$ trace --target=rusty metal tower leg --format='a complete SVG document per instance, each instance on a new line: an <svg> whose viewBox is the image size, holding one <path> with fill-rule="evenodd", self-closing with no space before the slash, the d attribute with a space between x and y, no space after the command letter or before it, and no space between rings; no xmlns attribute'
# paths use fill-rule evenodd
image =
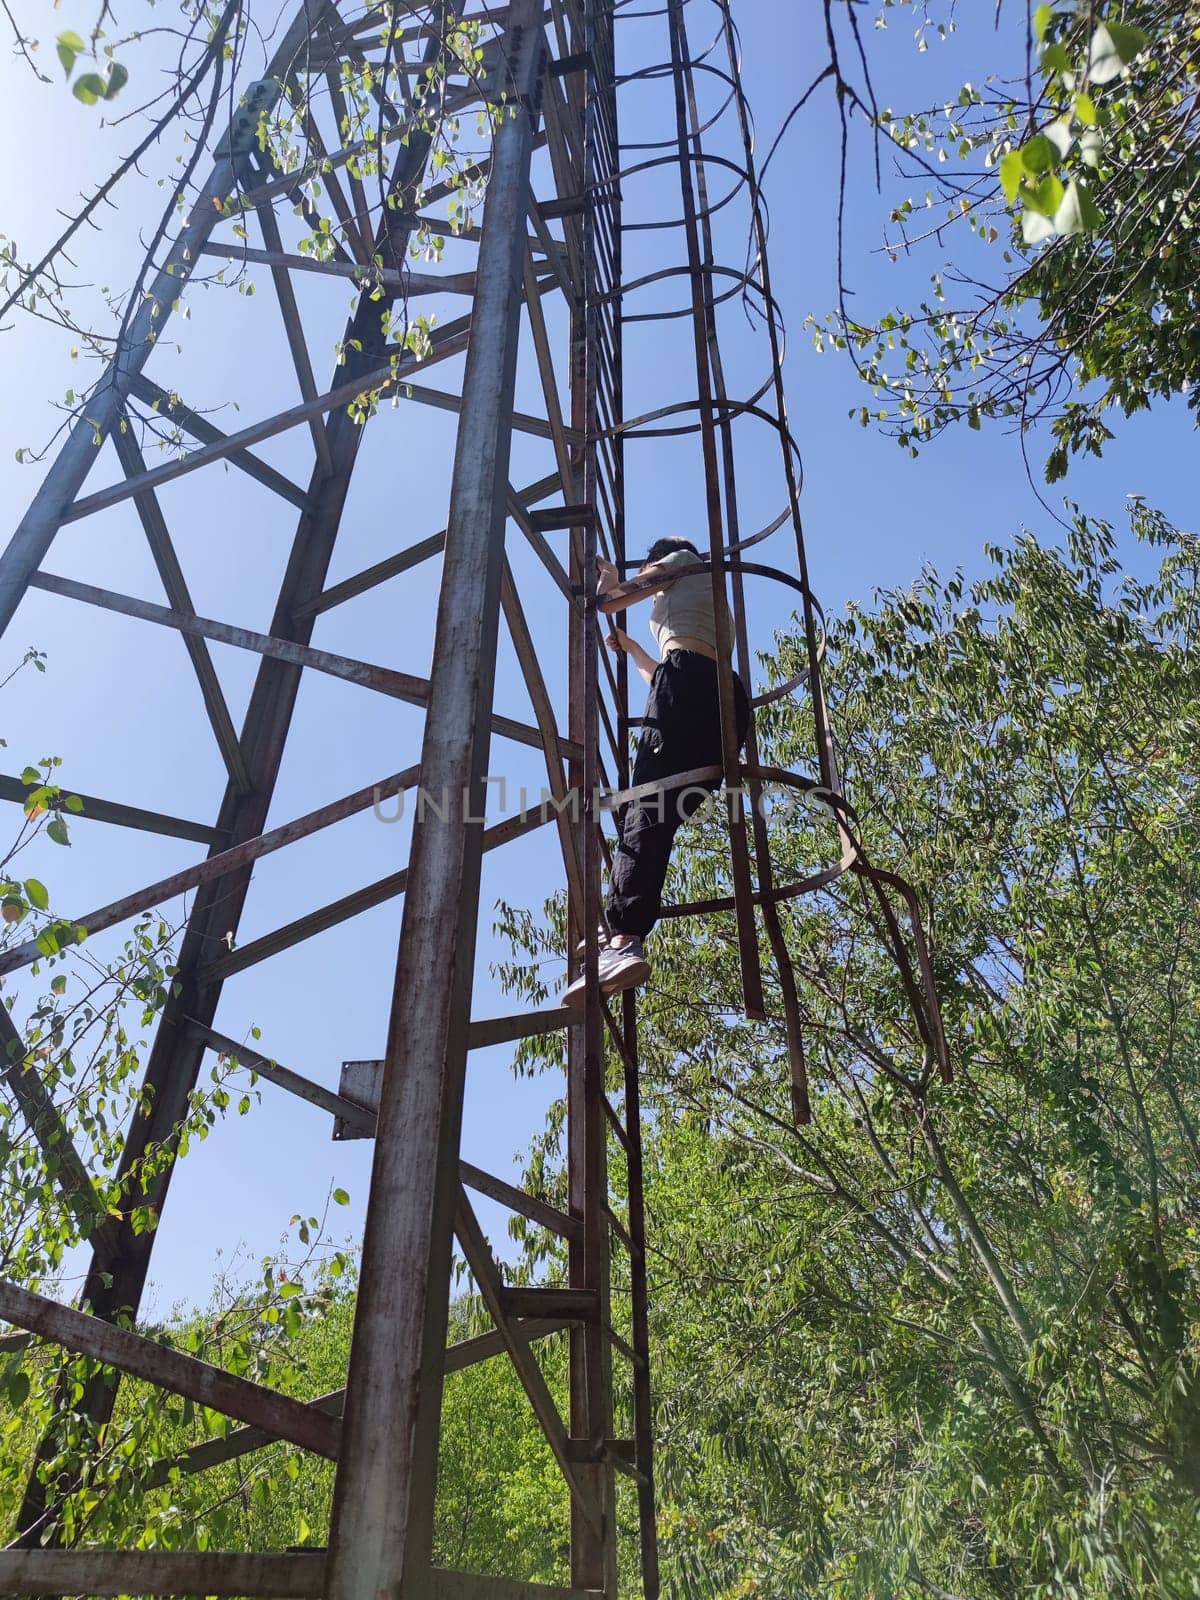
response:
<svg viewBox="0 0 1200 1600"><path fill-rule="evenodd" d="M583 1018L568 1034L568 1174L570 1211L582 1224L580 1237L571 1243L570 1280L598 1296L598 1319L572 1327L570 1338L570 1409L572 1437L588 1464L582 1468L586 1498L572 1502L571 1578L577 1588L616 1597L615 1473L609 1445L614 1430L607 1160L609 1137L605 1075L604 1004L595 978L598 953L597 926L602 897L599 817L595 808L600 786L599 620L594 604L605 472L597 440L604 359L611 349L600 301L615 265L608 256L615 243L615 182L604 183L619 167L613 121L611 18L605 31L587 0L572 45L593 66L576 92L584 144L583 191L587 198L580 238L583 296L572 322L573 422L585 440L579 464L586 515L572 549L571 580L585 595L584 609L573 617L570 670L571 735L582 747L582 759L573 764L572 783L584 796L577 828L584 867L584 904L569 906L568 923L582 925L585 935L584 968L590 976Z"/></svg>
<svg viewBox="0 0 1200 1600"><path fill-rule="evenodd" d="M345 1409L342 1462L337 1478L327 1593L330 1600L374 1600L382 1594L417 1600L428 1593L453 1231L460 1208L459 1151L475 946L475 918L460 913L478 904L483 812L492 705L531 155L545 61L538 0L514 0L509 16L515 98L496 133L478 262L475 322L464 383L428 710L421 759L421 785L432 804L415 821L381 1101Z"/></svg>

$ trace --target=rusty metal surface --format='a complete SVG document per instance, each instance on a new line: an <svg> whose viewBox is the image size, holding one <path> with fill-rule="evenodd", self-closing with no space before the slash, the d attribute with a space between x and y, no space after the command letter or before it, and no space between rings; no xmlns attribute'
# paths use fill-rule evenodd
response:
<svg viewBox="0 0 1200 1600"><path fill-rule="evenodd" d="M174 1551L118 1551L94 1549L79 1551L45 1550L0 1550L0 1595L26 1600L31 1597L86 1593L93 1598L129 1595L259 1597L263 1600L318 1600L323 1594L325 1556L320 1552L253 1554Z"/></svg>
<svg viewBox="0 0 1200 1600"><path fill-rule="evenodd" d="M312 1410L308 1405L96 1317L68 1307L0 1278L0 1316L13 1325L39 1335L65 1349L82 1354L263 1429L275 1436L332 1459L337 1457L340 1431L337 1420Z"/></svg>
<svg viewBox="0 0 1200 1600"><path fill-rule="evenodd" d="M473 1253L458 1173L476 926L460 912L478 904L483 848L484 782L489 752L525 241L525 213L545 57L537 0L514 0L506 42L515 105L496 129L479 253L473 331L466 365L421 765L426 791L449 798L447 818L418 812L414 823L366 1226L361 1257L344 1426L349 1443L336 1480L330 1540L329 1600L362 1600L385 1592L413 1598L426 1591L432 1558L442 1370L452 1276L452 1236L455 1230L485 1298L490 1286L480 1278L487 1247ZM546 1427L531 1375L541 1373L527 1346L514 1339L509 1351Z"/></svg>

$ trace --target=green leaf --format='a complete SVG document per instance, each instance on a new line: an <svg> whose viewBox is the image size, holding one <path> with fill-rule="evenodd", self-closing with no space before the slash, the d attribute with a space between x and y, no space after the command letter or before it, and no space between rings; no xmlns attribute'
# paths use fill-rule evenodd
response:
<svg viewBox="0 0 1200 1600"><path fill-rule="evenodd" d="M350 1197L347 1191L341 1188L335 1188L332 1193L332 1199L336 1204L344 1206L349 1204Z"/></svg>
<svg viewBox="0 0 1200 1600"><path fill-rule="evenodd" d="M1081 91L1075 96L1073 108L1074 114L1079 121L1086 126L1093 126L1097 120L1097 113L1095 104L1092 98L1088 93Z"/></svg>
<svg viewBox="0 0 1200 1600"><path fill-rule="evenodd" d="M1026 246L1042 242L1054 235L1054 225L1051 217L1031 208L1026 208L1021 217L1022 236Z"/></svg>
<svg viewBox="0 0 1200 1600"><path fill-rule="evenodd" d="M64 35L59 37L56 46L56 52L64 71L64 76L69 78L74 67L78 52L67 43L68 36Z"/></svg>
<svg viewBox="0 0 1200 1600"><path fill-rule="evenodd" d="M1091 83L1106 84L1119 77L1125 65L1129 63L1147 43L1146 35L1137 28L1114 22L1097 26L1090 45L1088 63L1088 78Z"/></svg>
<svg viewBox="0 0 1200 1600"><path fill-rule="evenodd" d="M1035 136L1023 146L1020 152L1023 165L1028 172L1037 175L1051 171L1057 165L1058 153L1052 141L1042 133Z"/></svg>
<svg viewBox="0 0 1200 1600"><path fill-rule="evenodd" d="M47 826L47 835L54 842L63 846L69 846L70 842L67 826L61 817L56 816Z"/></svg>
<svg viewBox="0 0 1200 1600"><path fill-rule="evenodd" d="M105 95L106 87L104 80L95 72L85 74L75 81L72 90L75 97L85 104L91 105L96 104Z"/></svg>
<svg viewBox="0 0 1200 1600"><path fill-rule="evenodd" d="M39 880L32 878L25 881L24 886L25 893L31 904L38 909L43 911L48 908L49 898L47 889Z"/></svg>
<svg viewBox="0 0 1200 1600"><path fill-rule="evenodd" d="M1047 73L1055 73L1064 74L1072 71L1073 65L1069 53L1061 43L1055 43L1046 47L1042 54L1041 61L1042 70Z"/></svg>
<svg viewBox="0 0 1200 1600"><path fill-rule="evenodd" d="M1074 141L1071 131L1069 118L1063 117L1050 124L1045 130L1045 135L1054 147L1060 161L1066 158Z"/></svg>
<svg viewBox="0 0 1200 1600"><path fill-rule="evenodd" d="M122 64L114 62L110 67L108 82L104 92L104 98L111 101L127 83L129 76L128 70Z"/></svg>
<svg viewBox="0 0 1200 1600"><path fill-rule="evenodd" d="M76 32L68 30L58 35L58 43L77 53L81 53L87 48L85 40Z"/></svg>
<svg viewBox="0 0 1200 1600"><path fill-rule="evenodd" d="M1054 10L1050 4L1042 4L1036 8L1033 17L1033 27L1036 38L1042 41L1053 18Z"/></svg>
<svg viewBox="0 0 1200 1600"><path fill-rule="evenodd" d="M1050 172L1034 186L1027 186L1024 193L1027 208L1045 217L1053 218L1064 198L1064 187L1060 179Z"/></svg>
<svg viewBox="0 0 1200 1600"><path fill-rule="evenodd" d="M1079 146L1080 156L1084 163L1094 169L1099 167L1103 142L1097 128L1088 128L1080 135Z"/></svg>
<svg viewBox="0 0 1200 1600"><path fill-rule="evenodd" d="M1059 234L1068 235L1089 231L1094 231L1103 225L1103 216L1086 187L1073 179L1067 187L1061 202L1054 214L1054 227Z"/></svg>
<svg viewBox="0 0 1200 1600"><path fill-rule="evenodd" d="M1017 149L1007 153L1000 163L1000 180L1007 201L1010 205L1015 202L1024 170L1024 164L1021 152Z"/></svg>
<svg viewBox="0 0 1200 1600"><path fill-rule="evenodd" d="M1123 63L1127 65L1132 62L1135 58L1148 45L1148 36L1141 29L1128 24L1110 21L1107 26L1109 34Z"/></svg>

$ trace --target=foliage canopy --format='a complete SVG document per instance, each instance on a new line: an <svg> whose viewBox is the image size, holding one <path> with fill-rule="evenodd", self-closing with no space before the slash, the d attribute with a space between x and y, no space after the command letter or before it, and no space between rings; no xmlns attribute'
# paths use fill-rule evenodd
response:
<svg viewBox="0 0 1200 1600"><path fill-rule="evenodd" d="M1050 482L1065 475L1072 454L1101 451L1117 414L1129 415L1169 396L1183 396L1194 411L1200 374L1197 230L1200 219L1200 113L1195 90L1200 61L1200 5L1141 0L1107 4L1032 4L1003 10L999 24L1010 50L1023 35L1024 70L952 89L939 106L896 110L875 108L868 89L852 98L870 117L913 187L892 208L884 242L893 257L936 255L930 296L866 322L844 310L814 337L850 350L876 401L860 411L864 425L874 419L912 451L954 423L1008 418L1023 434L1040 420L1051 423L1054 441L1045 469Z"/></svg>

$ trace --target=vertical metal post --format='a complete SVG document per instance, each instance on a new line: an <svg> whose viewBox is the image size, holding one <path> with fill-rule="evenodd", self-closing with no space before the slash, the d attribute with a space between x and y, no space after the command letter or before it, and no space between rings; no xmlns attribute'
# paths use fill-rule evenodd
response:
<svg viewBox="0 0 1200 1600"><path fill-rule="evenodd" d="M705 300L711 293L710 280L702 267L692 166L703 154L689 136L685 105L686 48L683 37L683 0L669 0L668 8L680 178L691 289L701 439L704 469L717 646L723 776L729 795L729 834L744 1008L748 1017L764 1019L765 1013L744 814L741 807L732 674L730 663L732 641L725 608L726 590L724 563L725 542L712 389L708 354Z"/></svg>
<svg viewBox="0 0 1200 1600"><path fill-rule="evenodd" d="M350 1364L342 1455L335 1489L327 1600L377 1600L381 1596L425 1597L429 1582L453 1230L481 860L484 778L489 747L531 150L539 111L544 52L538 0L513 0L506 43L515 96L499 112L479 255L472 335L466 365L420 779L446 820L429 806L414 825Z"/></svg>
<svg viewBox="0 0 1200 1600"><path fill-rule="evenodd" d="M598 325L594 208L599 198L590 192L595 134L594 66L581 80L584 157L580 188L590 195L582 230L583 298L571 317L572 424L585 436L580 473L584 502L593 509L571 551L572 586L583 591L583 606L573 611L569 644L570 737L582 745L583 759L572 763L571 783L583 796L579 824L584 876L585 971L588 978L583 1019L568 1034L567 1139L569 1209L583 1224L581 1237L570 1246L569 1275L572 1286L592 1290L599 1296L599 1320L572 1328L570 1335L570 1428L572 1437L600 1448L612 1435L612 1371L607 1329L610 1325L608 1225L604 1209L607 1192L607 1126L605 1116L603 1022L597 974L597 926L601 900L600 828L596 804L599 786L598 630L595 602L598 523L596 468ZM616 1600L615 1489L612 1467L597 1460L584 1469L591 1496L592 1526L582 1507L573 1501L571 1517L571 1581L574 1588L600 1592ZM590 53L595 29L585 2L582 29L572 17L572 50Z"/></svg>
<svg viewBox="0 0 1200 1600"><path fill-rule="evenodd" d="M753 238L767 314L765 319L770 343L775 400L782 459L794 531L798 570L803 586L803 618L814 718L819 776L822 785L835 794L842 794L836 754L823 692L818 635L799 500L800 484L789 436L786 394L783 379L783 349L778 322L771 309L774 305L764 217L754 165L754 133L740 85L742 68L728 0L718 0L731 77L739 87L734 98L753 198L752 213Z"/></svg>
<svg viewBox="0 0 1200 1600"><path fill-rule="evenodd" d="M801 1125L812 1120L801 1012L794 970L777 902L773 898L774 876L760 780L749 778L746 787L750 800L751 824L763 920L774 959L782 1006L791 1074L791 1094L794 1118ZM712 270L715 262L707 183L703 161L696 160L695 186L700 205L700 229L705 277L705 320L713 394L722 414L719 426L729 548L737 550L740 528L733 432L718 331ZM733 597L734 631L739 672L747 684L751 682L752 660L749 644L742 572L735 570L730 574ZM692 138L700 153L702 130L685 17L679 16L679 33ZM752 768L758 763L757 732L751 724L746 748ZM816 684L820 675L814 668L809 680ZM806 607L811 613L811 601L805 588Z"/></svg>
<svg viewBox="0 0 1200 1600"><path fill-rule="evenodd" d="M648 1292L636 992L627 990L621 1001L627 1208L628 1215L634 1457L639 1476L637 1484L639 1536L643 1600L658 1600L660 1588L655 1487ZM596 107L590 124L588 189L610 220L612 261L607 281L616 286L623 282L620 181L602 182L620 168L617 112L615 30L612 14L594 24L588 46L594 63ZM625 438L619 429L610 437L613 553L620 572L627 572L625 505ZM600 307L608 306L613 325L607 340L612 379L611 415L624 418L622 299L618 295L601 295ZM617 787L627 787L630 780L629 737L629 657L622 651L617 662ZM599 446L589 452L599 468Z"/></svg>

